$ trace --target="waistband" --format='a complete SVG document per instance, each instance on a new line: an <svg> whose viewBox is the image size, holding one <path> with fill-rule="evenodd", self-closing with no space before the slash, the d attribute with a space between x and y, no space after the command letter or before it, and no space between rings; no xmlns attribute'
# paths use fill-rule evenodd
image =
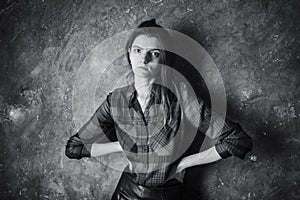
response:
<svg viewBox="0 0 300 200"><path fill-rule="evenodd" d="M132 200L137 199L147 199L151 200L160 199L168 199L177 200L181 199L180 194L181 196L182 184L183 183L174 184L172 185L170 184L166 186L164 185L158 187L152 186L146 186L140 185L134 182L131 174L127 172L124 171L122 174L116 189L114 196L121 196L123 197L119 199L128 199Z"/></svg>

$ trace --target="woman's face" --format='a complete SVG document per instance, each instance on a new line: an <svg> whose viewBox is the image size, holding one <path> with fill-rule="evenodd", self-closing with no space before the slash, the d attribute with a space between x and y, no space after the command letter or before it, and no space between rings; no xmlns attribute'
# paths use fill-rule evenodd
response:
<svg viewBox="0 0 300 200"><path fill-rule="evenodd" d="M161 55L159 49L161 49L159 45L160 44L156 37L150 37L146 35L140 35L135 38L135 39L132 44L131 48L128 50L132 68L133 71L135 76L143 78L152 78L157 77L161 69L160 68L159 60Z"/></svg>

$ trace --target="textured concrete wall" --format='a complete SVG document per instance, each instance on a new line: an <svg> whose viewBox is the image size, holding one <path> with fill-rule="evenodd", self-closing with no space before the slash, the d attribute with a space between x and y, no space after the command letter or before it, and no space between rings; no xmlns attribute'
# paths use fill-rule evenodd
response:
<svg viewBox="0 0 300 200"><path fill-rule="evenodd" d="M90 1L84 0L53 1L41 0L3 0L0 4L0 65L0 119L1 123L0 148L0 199L109 199L121 173L103 165L102 160L117 166L124 166L126 160L119 154L105 156L98 159L69 160L64 155L64 146L67 139L88 117L92 112L92 107L79 99L84 113L74 121L72 102L76 74L85 59L100 42L116 33L126 29L134 28L143 20L154 18L162 25L182 32L197 40L209 53L217 65L223 77L227 94L230 115L239 122L254 140L254 149L244 161L234 158L228 158L217 163L190 169L185 180L192 183L189 192L197 193L204 199L258 199L300 199L300 151L299 97L300 93L299 78L300 49L299 24L300 4L298 0L251 0L225 0L221 1L205 0L200 1L184 0L177 1L167 0ZM109 82L100 81L97 88L97 101L105 96L105 92L111 87ZM113 75L118 76L118 71L112 71L106 80L112 80ZM122 58L114 64L122 67Z"/></svg>

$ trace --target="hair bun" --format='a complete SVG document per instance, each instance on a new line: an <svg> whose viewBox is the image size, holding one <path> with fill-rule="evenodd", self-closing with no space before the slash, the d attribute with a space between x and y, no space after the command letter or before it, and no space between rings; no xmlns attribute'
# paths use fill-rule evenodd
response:
<svg viewBox="0 0 300 200"><path fill-rule="evenodd" d="M149 20L150 23L156 24L156 20L154 19Z"/></svg>
<svg viewBox="0 0 300 200"><path fill-rule="evenodd" d="M139 28L154 27L163 28L161 26L157 24L155 19L150 19L152 20L148 20L141 23L138 27Z"/></svg>

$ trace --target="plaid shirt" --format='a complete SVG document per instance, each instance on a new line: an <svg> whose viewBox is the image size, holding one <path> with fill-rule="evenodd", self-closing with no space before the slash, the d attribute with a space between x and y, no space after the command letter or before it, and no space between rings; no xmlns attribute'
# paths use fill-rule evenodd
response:
<svg viewBox="0 0 300 200"><path fill-rule="evenodd" d="M142 109L137 99L137 94L133 84L128 86L114 90L100 106L90 120L81 128L77 134L89 151L92 143L100 139L102 141L118 141L122 147L133 167L132 176L137 184L148 186L159 186L165 184L174 171L181 158L193 153L191 150L197 134L205 133L209 135L208 131L210 123L214 123L212 127L216 128L223 125L217 121L211 122L211 112L202 99L191 98L185 87L179 87L179 91L180 95L176 95L168 89L167 96L171 103L167 111L162 103L161 92L159 92L162 86L153 84L149 101L143 113ZM201 149L206 149L214 145L222 158L234 155L241 158L251 149L252 143L251 138L243 131L239 125L226 119L225 123L217 137L206 137L202 142ZM197 151L201 150L198 144Z"/></svg>

